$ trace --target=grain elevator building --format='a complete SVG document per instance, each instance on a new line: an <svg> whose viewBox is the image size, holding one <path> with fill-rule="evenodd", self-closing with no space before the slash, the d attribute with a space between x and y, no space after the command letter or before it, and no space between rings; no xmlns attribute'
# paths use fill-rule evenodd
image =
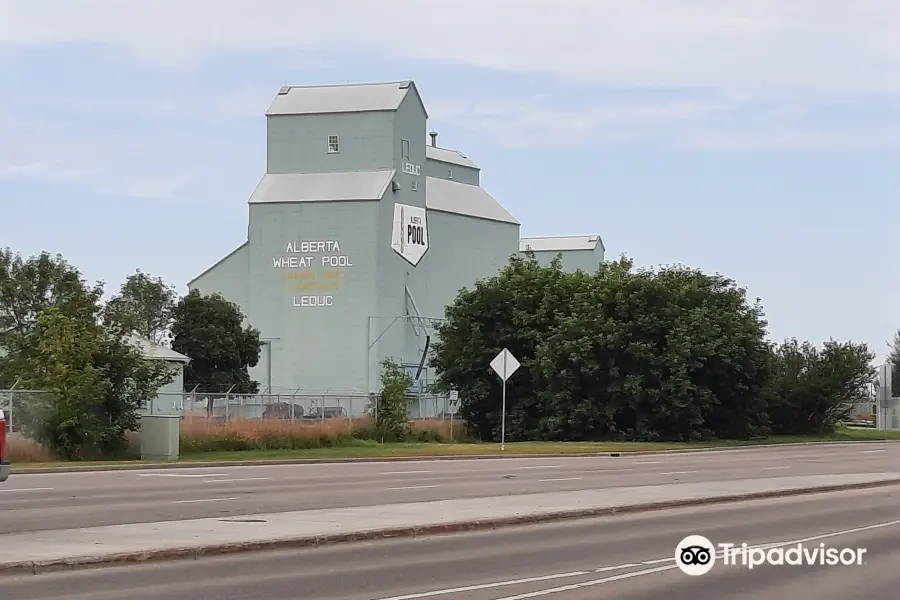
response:
<svg viewBox="0 0 900 600"><path fill-rule="evenodd" d="M460 152L438 146L436 133L427 134L427 111L413 81L389 83L281 88L267 111L267 170L250 198L247 241L188 284L204 294L218 293L237 304L265 341L260 363L250 374L272 393L290 393L296 390L321 393L361 392L379 390L380 362L389 357L417 372L434 333L434 319L441 319L460 288L470 286L478 279L495 275L520 248L519 222L480 185L480 167ZM422 378L430 380L426 365Z"/></svg>

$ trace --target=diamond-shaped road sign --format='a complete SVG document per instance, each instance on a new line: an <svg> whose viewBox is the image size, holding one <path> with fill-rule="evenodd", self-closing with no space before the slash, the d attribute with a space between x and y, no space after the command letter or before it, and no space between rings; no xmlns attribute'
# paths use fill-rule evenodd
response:
<svg viewBox="0 0 900 600"><path fill-rule="evenodd" d="M491 361L490 366L505 383L521 365L508 349L505 348Z"/></svg>

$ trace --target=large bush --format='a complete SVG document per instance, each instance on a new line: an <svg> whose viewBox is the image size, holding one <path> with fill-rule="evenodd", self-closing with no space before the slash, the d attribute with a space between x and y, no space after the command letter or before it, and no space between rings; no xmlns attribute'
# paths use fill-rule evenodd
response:
<svg viewBox="0 0 900 600"><path fill-rule="evenodd" d="M773 371L768 398L773 430L777 433L792 434L831 434L837 425L851 416L854 404L866 396L875 376L875 369L870 365L875 356L864 344L828 342L820 349L809 343L791 339L774 350L772 363Z"/></svg>
<svg viewBox="0 0 900 600"><path fill-rule="evenodd" d="M159 388L172 380L175 374L165 362L144 360L138 350L127 343L119 332L105 329L95 321L66 315L56 308L42 310L33 329L10 340L11 359L15 365L19 383L25 389L41 390L45 392L26 405L20 417L26 435L43 445L55 455L68 459L78 459L120 456L127 446L127 433L139 430L138 411L155 396Z"/></svg>
<svg viewBox="0 0 900 600"><path fill-rule="evenodd" d="M488 368L492 358L506 346L523 365L509 380L507 390L507 438L511 440L657 440L680 441L715 438L744 439L766 435L772 429L787 433L829 432L842 415L838 409L871 377L865 347L828 345L821 355L822 367L808 373L802 393L784 383L783 360L766 339L766 322L759 302L749 303L745 291L728 278L678 266L638 271L627 258L604 264L594 273L564 273L558 261L544 267L531 257L512 259L498 276L477 282L472 289L463 289L448 310L431 361L439 376L438 388L460 390L460 414L482 439L498 440L501 420L501 380ZM827 377L826 363L836 370ZM810 415L809 402L817 403ZM810 399L816 389L819 400Z"/></svg>
<svg viewBox="0 0 900 600"><path fill-rule="evenodd" d="M581 273L566 274L557 259L548 267L539 266L533 259L514 257L498 277L477 282L471 290L462 290L454 303L446 308L446 321L439 327L439 334L430 361L439 375L439 388L444 390L457 389L460 393L459 417L467 421L473 433L483 439L499 439L501 423L500 381L488 366L490 362L505 346L523 365L509 381L507 387L507 440L520 439L538 430L541 411L531 370L537 350L554 331L558 321L574 309L572 302L578 290L590 280L590 276Z"/></svg>
<svg viewBox="0 0 900 600"><path fill-rule="evenodd" d="M164 363L143 361L139 351L127 343L126 330L118 326L101 324L103 285L88 285L77 270L60 257L45 253L26 259L8 249L0 252L0 385L43 391L20 409L17 418L27 435L41 443L53 454L66 458L106 457L119 455L127 445L127 434L138 429L138 412L174 374Z"/></svg>

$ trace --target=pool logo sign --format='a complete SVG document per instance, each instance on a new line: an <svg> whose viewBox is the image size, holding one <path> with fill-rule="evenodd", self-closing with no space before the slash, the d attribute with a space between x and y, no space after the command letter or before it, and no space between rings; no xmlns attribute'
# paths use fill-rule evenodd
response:
<svg viewBox="0 0 900 600"><path fill-rule="evenodd" d="M391 245L393 250L413 266L417 266L429 248L426 208L395 203Z"/></svg>
<svg viewBox="0 0 900 600"><path fill-rule="evenodd" d="M675 560L678 567L682 572L690 576L698 576L707 574L715 565L716 555L716 549L712 542L703 536L691 535L684 538L678 545L675 552Z"/></svg>

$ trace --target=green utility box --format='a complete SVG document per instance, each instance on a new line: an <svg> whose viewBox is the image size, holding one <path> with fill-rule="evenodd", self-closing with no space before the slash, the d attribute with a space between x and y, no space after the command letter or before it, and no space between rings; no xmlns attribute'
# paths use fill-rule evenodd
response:
<svg viewBox="0 0 900 600"><path fill-rule="evenodd" d="M141 460L175 460L179 459L180 433L180 415L142 415L140 432L141 438Z"/></svg>

